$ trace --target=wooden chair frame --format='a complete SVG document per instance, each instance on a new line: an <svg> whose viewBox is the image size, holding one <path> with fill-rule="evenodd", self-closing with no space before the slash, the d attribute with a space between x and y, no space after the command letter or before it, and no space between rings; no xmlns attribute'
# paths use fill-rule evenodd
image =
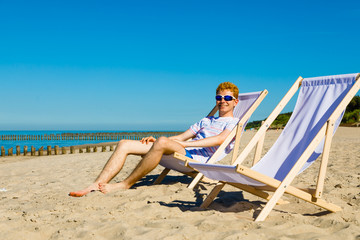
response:
<svg viewBox="0 0 360 240"><path fill-rule="evenodd" d="M208 163L214 163L223 152L228 145L232 140L235 136L235 144L232 152L232 156L233 162L237 156L240 143L241 134L245 125L253 113L269 92L266 89L261 92L259 96L249 109L240 120L235 128L231 132L229 135L209 160ZM195 178L189 185L188 188L193 189L203 177L203 174L199 173L194 169L194 172L188 173L183 173ZM173 157L177 159L182 161L184 165L190 168L187 163L190 162L197 162L193 159L189 158L182 154L178 153L174 153ZM171 169L165 168L154 182L154 184L159 184L165 177ZM210 112L207 117L214 116L218 110L216 105Z"/></svg>
<svg viewBox="0 0 360 240"><path fill-rule="evenodd" d="M241 164L258 142L258 146L262 146L262 142L266 131L281 111L300 87L303 78L299 77L284 97L270 115L249 143L241 153L234 163L234 165L237 165L236 170L238 173L263 183L268 187L255 187L236 183L218 182L200 207L206 208L215 198L224 186L228 184L251 193L268 201L260 213L255 219L255 221L264 221L276 204L283 203L281 199L284 193L287 193L332 212L341 211L341 208L331 203L329 203L321 199L322 195L327 166L335 122L339 117L351 100L360 89L359 73L356 78L356 81L347 94L309 145L283 180L279 181L241 165ZM316 189L300 189L290 185L298 173L325 136L325 141L317 180ZM254 163L259 160L259 153L260 149L257 149L255 154ZM275 191L272 196L264 191Z"/></svg>

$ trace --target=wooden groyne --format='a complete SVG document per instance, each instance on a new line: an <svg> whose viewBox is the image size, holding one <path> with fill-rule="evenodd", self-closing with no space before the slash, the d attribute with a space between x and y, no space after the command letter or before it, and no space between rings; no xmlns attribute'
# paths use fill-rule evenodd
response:
<svg viewBox="0 0 360 240"><path fill-rule="evenodd" d="M0 155L1 157L10 156L39 156L52 155L82 153L98 152L101 148L101 152L112 151L116 148L116 142L123 139L140 140L145 137L150 136L157 138L161 136L167 136L167 137L179 134L179 132L106 132L102 133L69 133L55 134L33 135L0 135L1 142L2 141L64 141L64 144L67 141L103 141L105 142L90 144L73 146L67 147L51 146L44 144L47 146L42 146L37 149L33 146L29 147L24 145L22 152L20 145L6 149L2 145Z"/></svg>
<svg viewBox="0 0 360 240"><path fill-rule="evenodd" d="M14 154L14 148L12 147L6 150L2 145L1 148L0 157L11 156L43 156L67 154L84 153L88 153L101 151L102 152L113 151L116 147L116 143L112 142L107 143L101 143L93 145L85 145L65 147L60 147L56 145L54 147L50 146L45 146L47 147L42 146L37 149L32 145L29 152L28 150L28 146L24 146L23 151L20 150L20 146L16 146Z"/></svg>

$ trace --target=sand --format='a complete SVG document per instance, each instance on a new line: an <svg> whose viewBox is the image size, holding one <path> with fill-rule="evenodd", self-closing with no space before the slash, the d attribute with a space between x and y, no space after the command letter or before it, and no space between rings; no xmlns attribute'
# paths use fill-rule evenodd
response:
<svg viewBox="0 0 360 240"><path fill-rule="evenodd" d="M160 185L150 185L163 168L158 167L132 189L106 194L95 192L81 198L73 198L66 195L71 191L81 189L94 180L112 152L82 153L36 157L10 157L0 158L0 239L167 239L360 239L360 167L360 128L350 128L340 127L333 140L324 193L325 199L340 206L344 210L336 213L329 213L313 205L289 196L283 197L291 204L276 206L265 222L254 222L250 220L256 212L265 205L263 200L228 186L220 194L218 199L206 210L199 209L199 205L213 186L202 182L195 191L186 188L191 179L175 172L171 172ZM302 187L314 186L317 172L318 162L295 179L295 185ZM120 181L133 169L140 157L130 156L123 170L113 181ZM269 148L281 131L268 131L264 149ZM250 139L254 132L246 131L242 140L243 144Z"/></svg>

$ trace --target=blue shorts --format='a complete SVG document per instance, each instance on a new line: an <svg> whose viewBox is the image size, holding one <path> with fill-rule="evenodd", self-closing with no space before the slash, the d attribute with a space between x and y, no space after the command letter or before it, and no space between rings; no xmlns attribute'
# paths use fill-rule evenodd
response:
<svg viewBox="0 0 360 240"><path fill-rule="evenodd" d="M186 153L186 157L188 157L192 159L193 159L193 158L188 150L185 149Z"/></svg>

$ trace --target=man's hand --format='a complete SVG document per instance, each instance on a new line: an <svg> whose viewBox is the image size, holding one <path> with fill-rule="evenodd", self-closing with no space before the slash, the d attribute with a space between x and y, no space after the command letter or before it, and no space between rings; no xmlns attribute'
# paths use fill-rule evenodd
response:
<svg viewBox="0 0 360 240"><path fill-rule="evenodd" d="M142 142L140 143L147 144L151 142L155 142L156 140L154 137L150 136L148 137L143 138L139 141Z"/></svg>

